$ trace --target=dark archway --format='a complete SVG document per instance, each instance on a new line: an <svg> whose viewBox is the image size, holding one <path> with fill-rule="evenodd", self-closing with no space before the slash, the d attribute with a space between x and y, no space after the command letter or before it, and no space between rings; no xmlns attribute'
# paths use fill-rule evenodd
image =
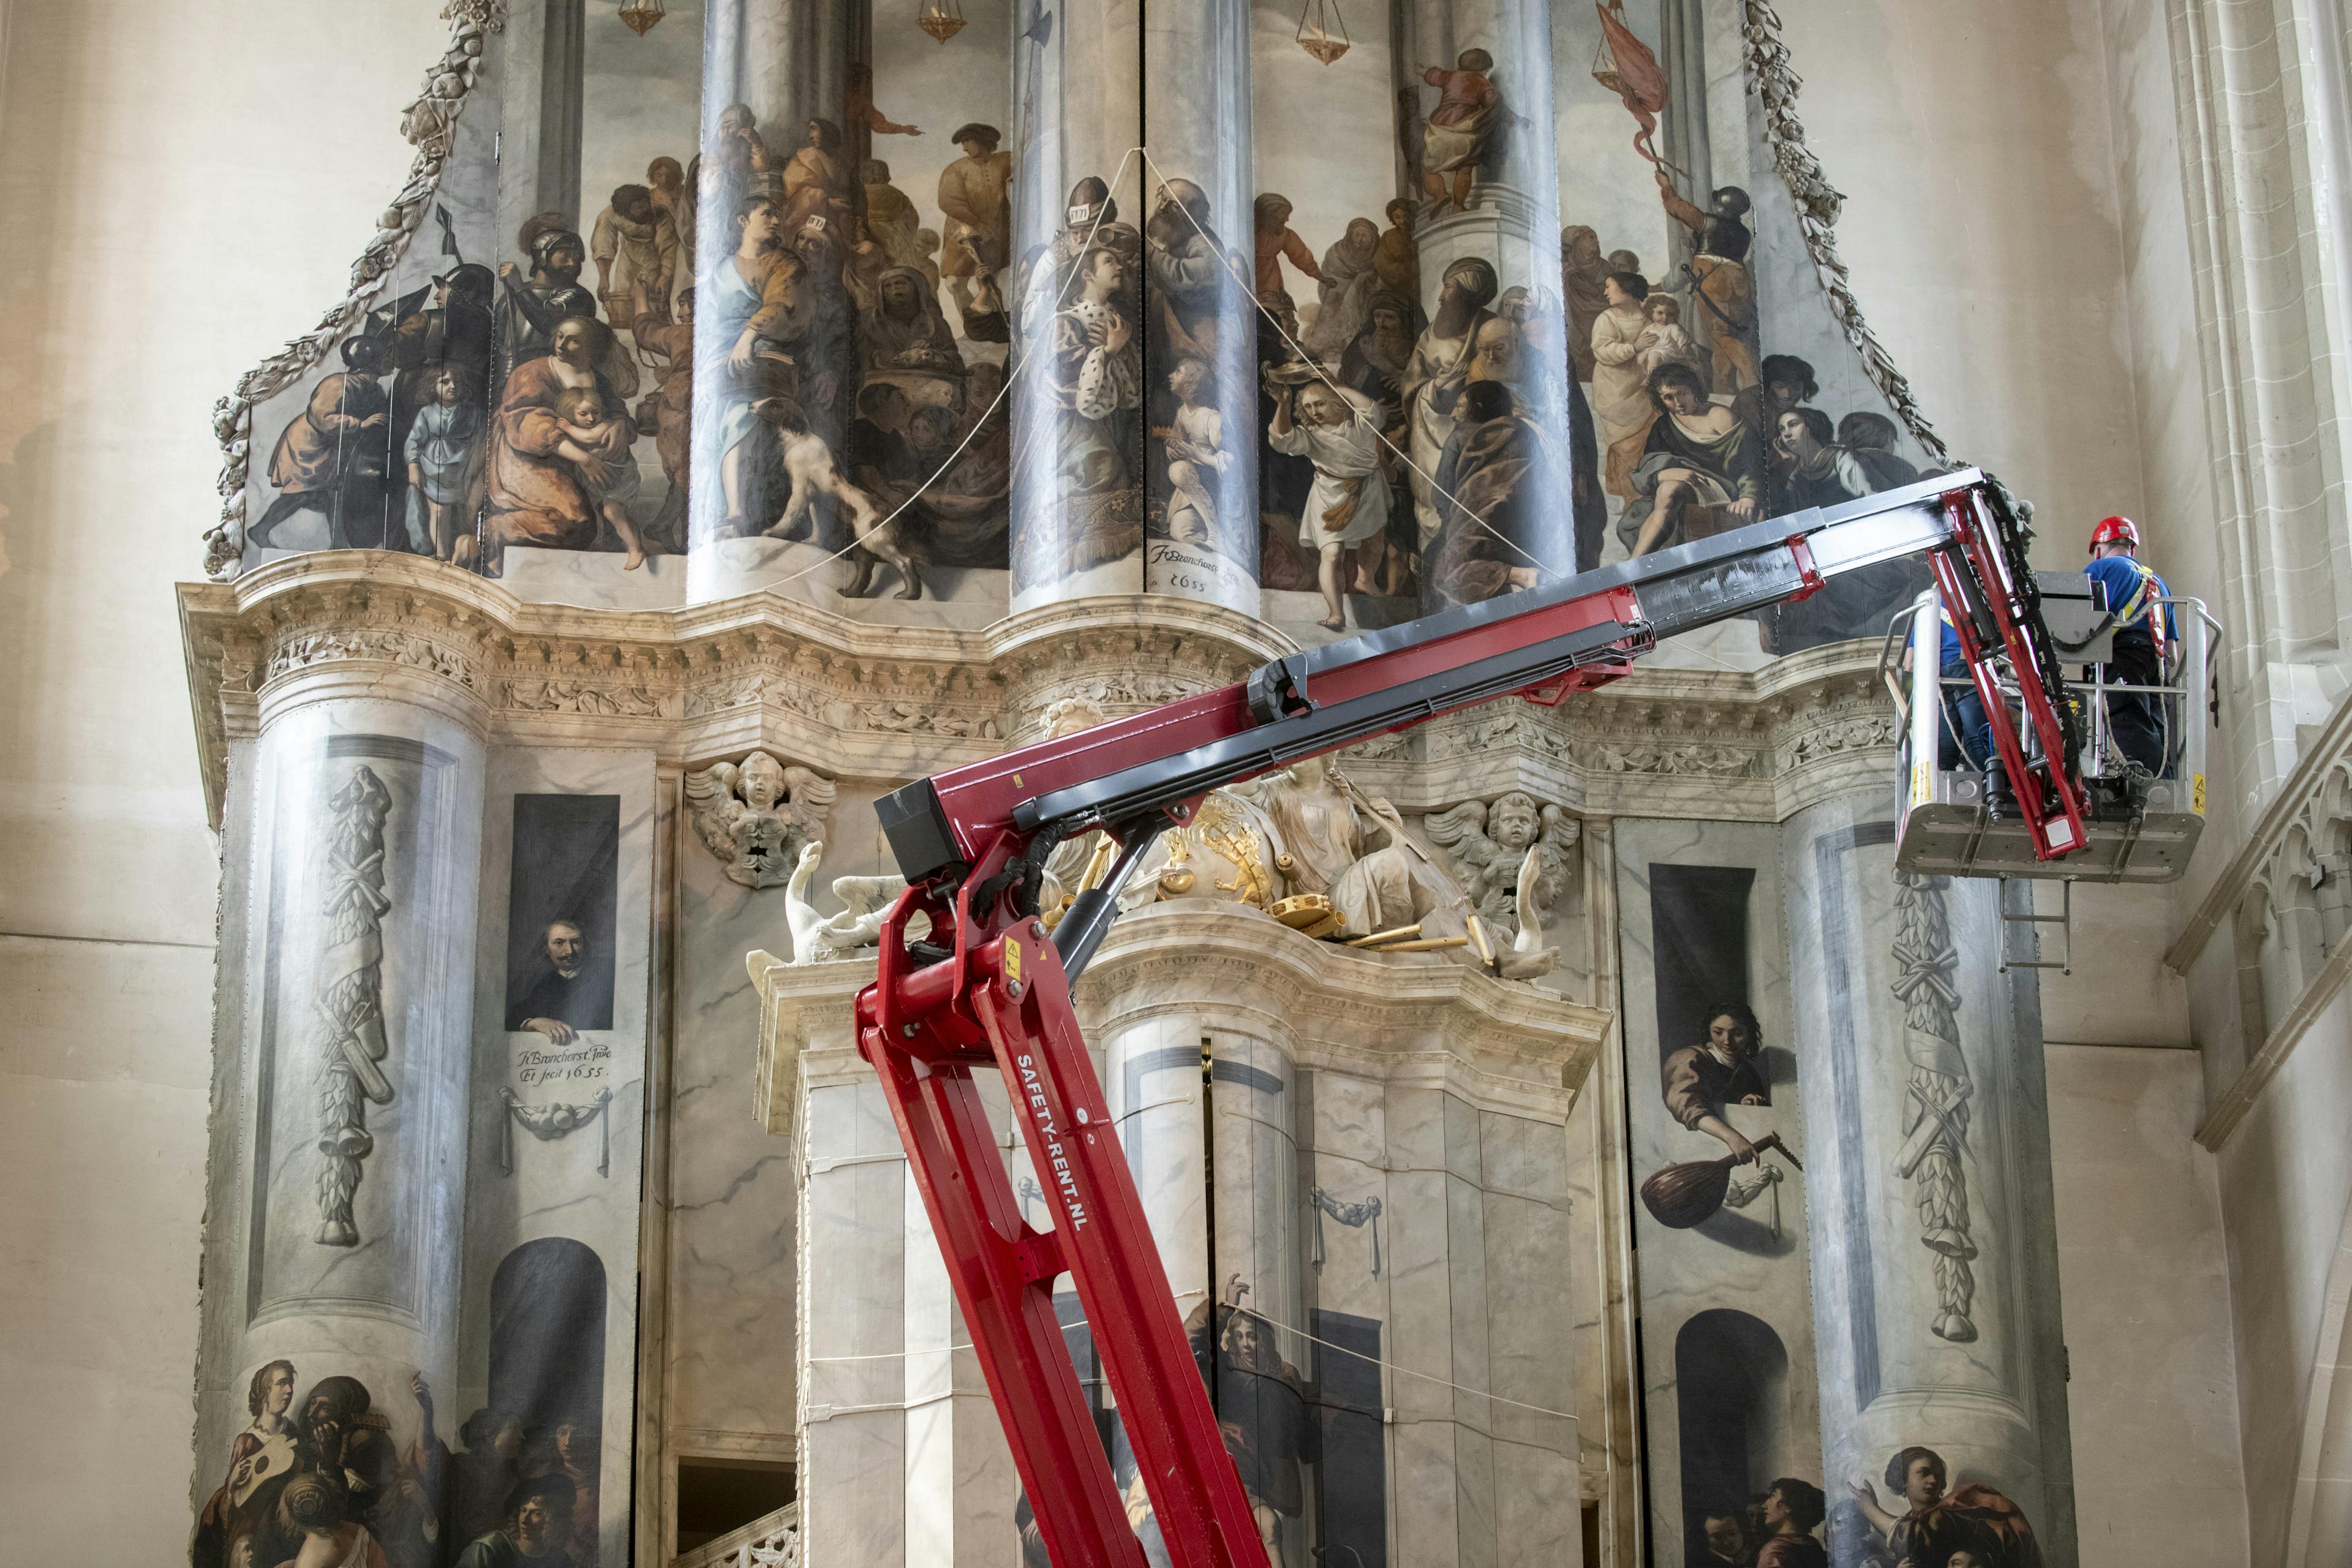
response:
<svg viewBox="0 0 2352 1568"><path fill-rule="evenodd" d="M529 1242L510 1251L495 1270L490 1294L489 1403L492 1408L520 1414L538 1443L563 1418L584 1423L591 1432L602 1431L607 1279L603 1263L592 1249L577 1240L557 1237Z"/></svg>
<svg viewBox="0 0 2352 1568"><path fill-rule="evenodd" d="M1706 1563L1704 1522L1708 1516L1738 1512L1774 1479L1790 1446L1787 1352L1777 1331L1759 1319L1737 1310L1717 1309L1697 1313L1677 1333L1675 1350L1680 1441L1679 1471L1687 1561L1695 1565Z"/></svg>

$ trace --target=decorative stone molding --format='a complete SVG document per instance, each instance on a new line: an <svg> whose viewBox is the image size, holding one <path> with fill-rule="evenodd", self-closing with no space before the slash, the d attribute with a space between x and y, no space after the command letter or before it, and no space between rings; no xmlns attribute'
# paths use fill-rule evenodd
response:
<svg viewBox="0 0 2352 1568"><path fill-rule="evenodd" d="M1199 1012L1236 1009L1292 1043L1298 1065L1447 1089L1485 1110L1558 1117L1567 1113L1608 1032L1612 1014L1426 954L1370 955L1303 937L1254 909L1227 900L1184 899L1155 904L1120 917L1074 994L1082 1025L1093 1038L1111 1021L1165 1005ZM870 1071L855 1053L853 1000L876 972L871 959L798 966L756 951L746 967L761 1001L755 1110L771 1136L794 1135L797 1103L815 1083L855 1079Z"/></svg>
<svg viewBox="0 0 2352 1568"><path fill-rule="evenodd" d="M1258 911L1228 901L1189 899L1162 902L1121 917L1073 994L1082 1024L1093 1038L1113 1021L1171 1005L1191 1014L1248 1013L1257 1023L1251 1034L1286 1038L1299 1066L1443 1085L1485 1110L1561 1115L1584 1080L1613 1015L1428 954L1371 955L1304 937Z"/></svg>
<svg viewBox="0 0 2352 1568"><path fill-rule="evenodd" d="M216 581L236 575L243 559L254 406L296 383L359 323L405 253L436 195L452 152L458 121L478 79L487 36L504 31L506 0L448 0L440 16L452 25L445 54L428 69L420 95L404 110L401 132L416 150L407 179L378 220L378 228L352 267L348 292L312 330L241 376L233 392L214 405L214 430L224 458L216 489L223 500L218 521L205 534L204 573Z"/></svg>
<svg viewBox="0 0 2352 1568"><path fill-rule="evenodd" d="M761 1005L754 1090L756 1115L770 1136L794 1137L803 1055L815 1049L847 1050L851 1064L860 1068L851 1031L855 996L876 974L871 957L798 965L757 949L746 955L746 969Z"/></svg>
<svg viewBox="0 0 2352 1568"><path fill-rule="evenodd" d="M2166 965L2185 977L2220 929L2230 927L2239 948L2236 975L2248 1059L2236 1079L2216 1097L2195 1136L2207 1148L2218 1150L2229 1138L2308 1030L2352 977L2352 699L2347 699L2311 741L2231 860L2211 879L2201 900L2165 955Z"/></svg>
<svg viewBox="0 0 2352 1568"><path fill-rule="evenodd" d="M333 552L287 557L221 584L183 584L180 605L200 752L214 821L218 822L227 747L255 732L262 691L273 681L346 667L359 676L394 670L444 687L487 717L493 742L645 747L681 767L758 749L824 760L836 777L889 783L983 759L1040 735L1051 705L1072 700L1112 717L1234 681L1288 646L1271 628L1216 606L1161 596L1097 600L1012 617L982 631L875 626L769 595L670 611L628 612L520 602L499 584L421 557L383 552ZM1647 669L1556 709L1501 701L1349 749L1342 763L1356 783L1416 815L1517 789L1571 812L1778 822L1820 798L1887 782L1895 734L1869 647L1849 643L1788 656L1755 672Z"/></svg>
<svg viewBox="0 0 2352 1568"><path fill-rule="evenodd" d="M1096 602L1089 613L1013 617L984 632L877 626L767 595L676 611L626 612L523 603L497 584L417 556L357 551L287 557L221 584L183 584L180 605L200 752L214 821L218 821L227 746L256 732L259 694L274 679L344 665L358 672L399 668L445 685L486 710L501 742L646 745L680 764L758 748L833 761L843 776L894 781L994 754L1058 693L1088 692L1111 714L1237 680L1258 662L1289 649L1276 633L1218 607L1160 596Z"/></svg>

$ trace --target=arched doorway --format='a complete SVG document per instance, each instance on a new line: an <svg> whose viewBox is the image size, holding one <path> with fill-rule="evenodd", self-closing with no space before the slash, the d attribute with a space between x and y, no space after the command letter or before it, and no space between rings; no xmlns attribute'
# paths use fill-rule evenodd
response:
<svg viewBox="0 0 2352 1568"><path fill-rule="evenodd" d="M1687 1559L1695 1566L1707 1562L1705 1523L1709 1517L1738 1513L1786 1468L1790 1449L1787 1349L1774 1329L1754 1315L1730 1309L1714 1309L1694 1315L1677 1332L1675 1350L1680 1436L1679 1471Z"/></svg>
<svg viewBox="0 0 2352 1568"><path fill-rule="evenodd" d="M509 1253L495 1271L490 1292L489 1405L522 1416L534 1445L546 1445L559 1422L579 1422L591 1434L601 1433L604 1375L606 1281L604 1265L592 1249L575 1239L554 1237L528 1242Z"/></svg>

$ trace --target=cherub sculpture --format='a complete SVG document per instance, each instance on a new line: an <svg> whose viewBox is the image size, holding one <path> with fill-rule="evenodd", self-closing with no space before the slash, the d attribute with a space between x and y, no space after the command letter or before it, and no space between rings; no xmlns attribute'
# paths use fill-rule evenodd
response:
<svg viewBox="0 0 2352 1568"><path fill-rule="evenodd" d="M690 816L698 837L724 865L728 879L752 889L781 886L790 878L800 847L821 837L835 796L835 784L808 768L783 764L764 751L754 751L740 764L723 763L687 774L684 784Z"/></svg>
<svg viewBox="0 0 2352 1568"><path fill-rule="evenodd" d="M793 938L792 965L796 966L848 956L856 950L877 945L887 908L907 886L905 879L891 876L845 876L832 879L831 889L846 906L843 912L828 917L817 910L808 899L809 889L823 858L824 845L822 839L811 839L800 848L796 865L785 885L787 919ZM917 936L926 934L927 925L911 932Z"/></svg>
<svg viewBox="0 0 2352 1568"><path fill-rule="evenodd" d="M1558 805L1540 805L1525 792L1512 791L1487 805L1473 800L1423 818L1423 829L1454 875L1475 902L1483 920L1507 938L1517 939L1527 914L1537 926L1570 892L1573 851L1580 833L1580 825ZM1523 910L1522 886L1533 889L1536 908Z"/></svg>

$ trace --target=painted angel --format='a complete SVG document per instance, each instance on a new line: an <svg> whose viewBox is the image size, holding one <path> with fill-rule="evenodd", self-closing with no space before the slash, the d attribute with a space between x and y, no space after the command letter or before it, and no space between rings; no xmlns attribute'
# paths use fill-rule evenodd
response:
<svg viewBox="0 0 2352 1568"><path fill-rule="evenodd" d="M724 866L728 879L756 889L782 885L790 878L801 846L821 837L837 791L834 782L803 766L783 764L764 751L754 751L740 764L723 763L687 774L684 784L691 820L698 836Z"/></svg>

